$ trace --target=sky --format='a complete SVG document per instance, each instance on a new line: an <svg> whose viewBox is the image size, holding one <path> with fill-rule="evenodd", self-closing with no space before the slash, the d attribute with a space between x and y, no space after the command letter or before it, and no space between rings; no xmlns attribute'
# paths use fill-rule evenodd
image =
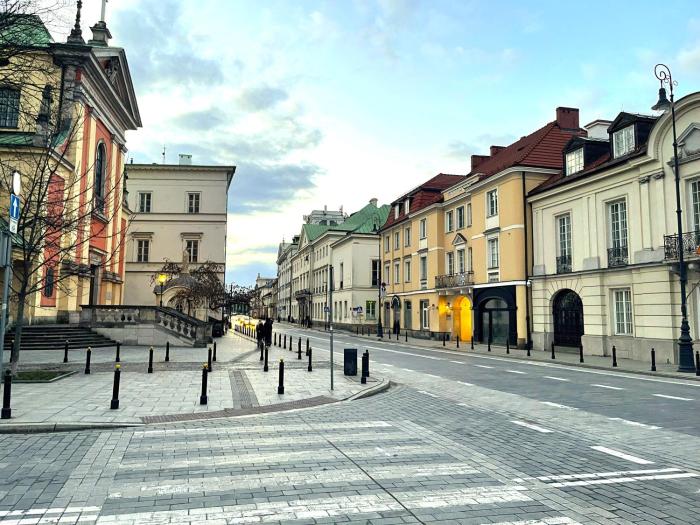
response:
<svg viewBox="0 0 700 525"><path fill-rule="evenodd" d="M275 276L278 243L300 233L303 215L324 207L355 212L375 197L384 205L438 173L466 174L470 169L470 154L488 154L489 145L506 145L553 120L556 106L579 107L581 125L598 118L612 119L622 110L649 114L659 86L652 70L658 61L669 65L677 82L676 98L700 89L700 17L695 0L588 2L492 0L487 1L399 0L272 1L216 0L109 0L106 21L113 36L110 45L125 47L144 127L127 135L129 155L136 162L159 162L165 146L167 163L177 163L179 153L193 154L193 163L237 166L228 196L227 283L252 284L257 274ZM99 19L101 0L85 0L81 25L87 41L90 26ZM71 19L73 7L69 6L63 19Z"/></svg>

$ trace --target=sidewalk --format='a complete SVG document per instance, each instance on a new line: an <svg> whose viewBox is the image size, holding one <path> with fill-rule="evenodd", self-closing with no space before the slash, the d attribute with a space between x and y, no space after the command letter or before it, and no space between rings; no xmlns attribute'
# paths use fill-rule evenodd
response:
<svg viewBox="0 0 700 525"><path fill-rule="evenodd" d="M661 377L700 381L700 377L692 373L677 372L677 365L673 364L656 362L657 371L653 373L649 362L618 358L618 367L612 367L612 356L586 356L584 348L584 363L579 363L579 354L577 349L564 350L558 346L555 350L555 359L551 360L551 351L532 350L529 358L525 349L510 348L510 354L506 354L506 347L493 345L489 353L486 344L476 344L473 351L469 342L460 342L460 348L456 348L456 341L447 341L444 347L441 341L428 340L409 337L407 343L404 333L398 339L391 333L391 340L386 333L382 341L389 343L402 344L415 348L423 348L437 350L446 350L506 358L552 363L562 365L615 371ZM339 336L345 335L376 342L376 335L360 335L344 330L336 330L334 335ZM299 325L292 325L285 323L276 323L275 328L284 331L284 327L293 327L300 330ZM309 330L325 333L323 329L313 328Z"/></svg>
<svg viewBox="0 0 700 525"><path fill-rule="evenodd" d="M336 365L334 391L330 390L329 360L314 359L312 373L307 372L308 359L302 349L302 360L297 360L297 353L271 346L269 353L269 371L265 373L254 341L230 331L217 341L217 359L208 375L208 405L200 405L202 366L207 360L207 348L170 347L170 362L164 362L165 348L154 348L153 374L148 374L148 347L125 346L121 348L121 364L120 408L110 411L114 371L115 348L98 348L92 351L90 375L84 374L86 352L75 350L69 353L69 363L62 364L63 351L24 351L21 355L20 370L45 369L76 371L73 375L51 383L12 383L12 419L0 421L0 433L23 424L41 424L47 428L54 424L87 426L137 424L233 416L306 407L339 401L381 389L386 384L380 379L370 376L366 385L360 385L360 376L344 377L342 368ZM285 360L284 395L277 394L280 358ZM5 363L10 359L6 351Z"/></svg>

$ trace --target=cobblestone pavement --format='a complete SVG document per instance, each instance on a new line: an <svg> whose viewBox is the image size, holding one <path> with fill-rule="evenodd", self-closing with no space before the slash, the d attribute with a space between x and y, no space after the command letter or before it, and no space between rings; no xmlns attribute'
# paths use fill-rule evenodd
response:
<svg viewBox="0 0 700 525"><path fill-rule="evenodd" d="M556 525L595 524L697 524L700 513L700 438L697 434L697 388L678 381L664 383L604 375L576 372L482 358L457 359L436 352L417 357L408 350L389 347L373 351L372 372L403 383L386 393L361 400L281 413L171 424L156 424L134 429L0 436L0 525L46 523L148 524L318 523L394 524L405 523ZM574 392L607 392L608 396L588 397L581 403L554 401L564 387ZM659 425L630 417L654 398L664 404L646 406L646 411L666 412ZM695 410L674 419L670 413L688 405ZM322 341L316 341L315 352L324 353ZM655 398L657 392L677 398ZM595 408L595 399L606 408Z"/></svg>

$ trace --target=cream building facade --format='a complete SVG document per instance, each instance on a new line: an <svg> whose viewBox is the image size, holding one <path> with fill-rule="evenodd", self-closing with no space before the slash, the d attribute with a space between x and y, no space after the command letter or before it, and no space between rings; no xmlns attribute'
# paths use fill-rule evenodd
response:
<svg viewBox="0 0 700 525"><path fill-rule="evenodd" d="M178 279L165 283L162 294L159 286L154 280L166 261L180 263L190 270L207 261L211 261L224 267L226 259L227 217L227 194L236 169L232 166L199 166L189 164L190 156L181 156L181 163L177 165L151 164L127 164L126 169L128 178L129 204L135 214L129 231L126 254L126 278L125 305L159 305L177 307L173 299L178 289ZM197 317L206 318L208 312L198 312ZM223 284L225 274L221 271L220 277Z"/></svg>
<svg viewBox="0 0 700 525"><path fill-rule="evenodd" d="M533 339L536 348L549 348L550 344L576 346L582 343L585 354L608 355L615 344L618 356L649 360L651 347L655 349L658 361L677 363L676 340L680 331L680 289L677 271L677 239L675 189L670 113L654 116L621 113L614 121L595 121L589 128L588 139L573 140L565 149L566 169L529 195L534 224L534 262L532 282L533 310ZM700 93L693 93L676 102L684 234L683 243L688 269L688 299L691 334L696 340L700 329L700 264L698 248L700 241Z"/></svg>

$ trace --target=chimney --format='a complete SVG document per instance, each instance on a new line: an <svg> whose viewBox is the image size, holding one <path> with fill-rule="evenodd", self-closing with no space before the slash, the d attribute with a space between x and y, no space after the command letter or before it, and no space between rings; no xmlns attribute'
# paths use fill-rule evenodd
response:
<svg viewBox="0 0 700 525"><path fill-rule="evenodd" d="M192 165L192 155L190 154L179 154L179 165L183 166L187 166Z"/></svg>
<svg viewBox="0 0 700 525"><path fill-rule="evenodd" d="M487 155L471 155L471 171L473 171L480 165L491 157Z"/></svg>
<svg viewBox="0 0 700 525"><path fill-rule="evenodd" d="M376 198L371 198L369 202L372 206L377 207L378 201L378 199Z"/></svg>
<svg viewBox="0 0 700 525"><path fill-rule="evenodd" d="M579 130L579 108L559 107L556 110L556 121L560 128L566 129Z"/></svg>
<svg viewBox="0 0 700 525"><path fill-rule="evenodd" d="M507 147L503 146L497 146L491 145L490 148L490 156L492 157L494 156L501 151Z"/></svg>

